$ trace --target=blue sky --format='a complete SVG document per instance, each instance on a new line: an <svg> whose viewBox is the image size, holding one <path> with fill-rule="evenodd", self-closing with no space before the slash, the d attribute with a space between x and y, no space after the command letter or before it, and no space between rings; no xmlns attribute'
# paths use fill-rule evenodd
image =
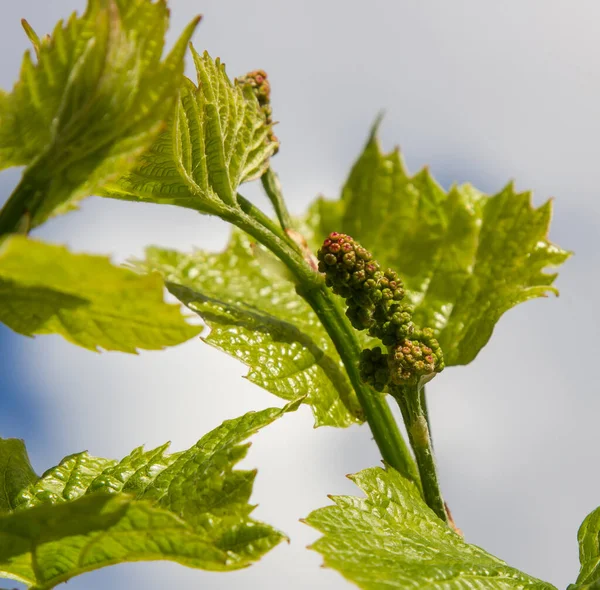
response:
<svg viewBox="0 0 600 590"><path fill-rule="evenodd" d="M564 587L578 573L576 531L583 517L600 503L596 421L600 405L594 359L599 357L597 308L600 211L597 176L600 127L600 55L597 31L600 5L594 1L510 0L501 3L461 0L453 2L308 0L301 3L229 0L171 0L175 33L199 11L205 17L195 37L195 45L226 61L231 76L264 67L272 80L274 113L283 147L272 163L280 175L292 210L300 214L317 194L336 196L378 110L386 109L381 138L388 149L399 143L412 171L427 163L443 185L466 181L492 193L514 178L519 189L533 189L535 204L554 197L555 215L550 238L576 253L559 276L560 298L529 302L505 315L490 343L470 367L449 369L432 383L430 401L436 447L444 493L466 538L532 574ZM53 336L28 340L0 327L1 435L25 437L36 470L43 471L66 454L85 449L97 455L120 457L139 444L153 445L172 439L174 449L185 448L224 419L280 402L242 379L245 368L197 340L165 352L129 356L82 351ZM68 590L137 587L153 590L168 586L222 588L349 588L336 573L319 569L320 557L304 549L316 536L297 520L326 502L329 493L354 493L344 474L378 464L379 458L366 428L314 431L309 411L303 409L258 434L244 466L260 468L253 500L260 504L256 515L285 531L292 538L250 569L225 575L207 574L164 563L119 566L70 581ZM228 232L223 223L180 210L92 199L85 202L81 211L52 221L35 234L81 251L109 253L118 261L140 254L147 243L183 248L221 248ZM18 74L20 55L28 45L18 20L25 16L40 34L50 30L56 20L85 5L73 0L23 0L3 6L0 22L0 86L8 90ZM0 173L0 204L18 181L18 170ZM244 195L267 207L256 187L243 188Z"/></svg>

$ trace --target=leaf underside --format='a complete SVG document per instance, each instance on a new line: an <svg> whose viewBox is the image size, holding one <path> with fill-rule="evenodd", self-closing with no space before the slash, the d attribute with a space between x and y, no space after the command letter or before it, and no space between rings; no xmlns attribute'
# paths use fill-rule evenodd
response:
<svg viewBox="0 0 600 590"><path fill-rule="evenodd" d="M206 342L249 365L248 380L284 399L290 400L306 394L305 402L313 408L316 425L345 426L361 421L360 407L332 342L308 304L296 294L293 284L284 275L279 274L276 259L253 243L245 234L236 230L224 252L217 254L196 251L189 255L154 247L147 250L145 261L134 264L142 272L157 271L162 274L170 292L202 317L211 330Z"/></svg>
<svg viewBox="0 0 600 590"><path fill-rule="evenodd" d="M204 212L218 214L237 207L237 189L240 184L260 177L269 165L269 159L279 146L271 134L271 124L267 122L256 98L249 87L242 87L230 81L220 60L214 60L205 52L202 56L192 48L197 74L197 86L188 79L184 79L177 104L165 130L132 171L102 191L103 196L120 199L182 206Z"/></svg>
<svg viewBox="0 0 600 590"><path fill-rule="evenodd" d="M187 566L214 571L230 571L248 566L284 539L284 535L271 527L250 517L253 507L249 501L256 472L235 470L235 466L246 454L249 444L240 443L299 404L293 403L282 409L272 408L227 421L204 437L189 450L167 455L168 444L149 451L139 448L119 462L89 456L86 452L68 456L57 466L47 471L41 478L16 478L14 472L26 473L31 469L22 443L13 439L0 440L0 465L12 463L11 470L3 469L2 479L11 482L9 500L0 514L0 576L24 582L37 590L46 590L81 573L122 562L145 560L171 560Z"/></svg>
<svg viewBox="0 0 600 590"><path fill-rule="evenodd" d="M50 215L71 209L77 200L95 193L102 185L123 175L134 165L140 155L153 143L173 109L183 75L183 57L199 18L190 23L167 57L161 61L169 14L165 2L151 2L144 0L89 0L85 14L79 18L75 13L66 23L59 22L51 35L39 39L27 24L25 28L34 45L36 60L27 52L24 57L20 77L12 92L0 94L0 169L12 166L27 166L23 179L6 207L26 217L28 224L34 227L44 222Z"/></svg>
<svg viewBox="0 0 600 590"><path fill-rule="evenodd" d="M588 515L584 520L578 532L579 550L579 554L581 566L580 572L576 583L569 586L567 590L593 590L600 587L600 508L597 508Z"/></svg>
<svg viewBox="0 0 600 590"><path fill-rule="evenodd" d="M182 343L200 333L201 327L188 324L181 314L180 306L165 303L163 299L163 282L158 274L141 276L127 269L113 266L107 257L72 253L64 247L29 239L23 236L13 235L0 242L0 321L19 333L30 336L37 334L60 334L70 342L92 350L102 349L134 353L139 349L157 349Z"/></svg>
<svg viewBox="0 0 600 590"><path fill-rule="evenodd" d="M345 496L332 497L334 505L316 510L304 521L325 535L313 544L312 548L323 555L325 566L335 569L347 579L366 590L400 589L405 590L498 590L503 589L556 590L553 586L522 573L476 546L468 544L444 523L426 506L414 484L392 469L371 468L349 477L366 494L365 498Z"/></svg>
<svg viewBox="0 0 600 590"><path fill-rule="evenodd" d="M544 268L561 265L571 254L548 242L547 235L552 212L550 201L536 209L532 206L530 192L517 193L511 183L496 195L488 197L469 185L454 186L446 193L425 169L410 177L397 149L386 155L381 151L375 128L363 152L355 164L344 187L339 202L320 199L312 206L305 223L315 248L332 231L347 233L371 250L383 266L392 268L399 272L406 285L410 302L415 308L414 320L418 326L433 328L443 349L446 365L458 365L470 363L489 339L496 323L503 313L519 303L558 291L552 286L556 275L543 273Z"/></svg>

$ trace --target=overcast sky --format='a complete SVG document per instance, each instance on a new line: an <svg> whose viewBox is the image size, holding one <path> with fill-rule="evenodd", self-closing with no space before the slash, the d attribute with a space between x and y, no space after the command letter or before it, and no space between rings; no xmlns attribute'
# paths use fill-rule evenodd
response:
<svg viewBox="0 0 600 590"><path fill-rule="evenodd" d="M336 196L378 110L386 109L381 138L387 150L400 143L412 171L427 163L442 185L467 181L490 193L513 178L519 189L534 189L536 204L554 196L555 211L550 238L577 254L564 267L558 282L562 297L525 303L502 318L489 345L469 367L447 369L429 388L433 429L444 494L465 537L517 567L564 588L578 573L576 532L584 516L600 503L597 424L600 405L594 359L599 359L597 302L600 222L597 139L600 135L600 4L593 1L456 0L452 2L307 0L300 2L233 0L171 0L174 34L199 11L205 17L194 39L195 46L225 60L232 77L257 68L267 69L272 83L274 113L283 147L272 163L280 174L292 210L300 214L318 193ZM222 421L281 401L241 379L245 367L197 340L167 351L130 355L89 353L52 336L28 340L0 327L1 389L0 436L26 437L33 464L40 473L69 453L85 449L98 456L121 457L139 444L156 445L172 439L174 451L188 446ZM233 574L210 574L162 563L119 566L71 580L68 590L193 588L340 589L351 587L337 573L319 568L320 556L304 549L317 535L297 520L326 503L329 493L355 493L344 475L379 463L379 457L366 428L312 430L311 412L305 408L260 432L243 466L260 468L253 498L259 505L255 515L288 533L291 539L253 567ZM80 212L49 222L35 235L84 251L113 254L116 261L141 254L145 244L218 249L225 243L228 229L223 223L182 210L89 199ZM56 20L85 5L81 0L3 0L0 22L0 87L12 87L27 40L18 23L25 16L40 34L50 31ZM19 170L0 174L0 203L18 182ZM257 189L248 186L242 192L266 206Z"/></svg>

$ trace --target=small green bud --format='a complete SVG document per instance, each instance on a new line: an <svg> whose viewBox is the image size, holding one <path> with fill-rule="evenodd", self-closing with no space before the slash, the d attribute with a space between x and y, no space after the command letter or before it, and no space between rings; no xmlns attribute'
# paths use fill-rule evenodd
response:
<svg viewBox="0 0 600 590"><path fill-rule="evenodd" d="M346 311L346 314L354 328L361 330L369 329L373 323L373 319L369 309L351 303Z"/></svg>
<svg viewBox="0 0 600 590"><path fill-rule="evenodd" d="M361 352L359 364L359 370L361 378L364 382L369 384L377 391L383 391L389 382L390 378L390 372L388 366L388 355L382 353L381 348L377 347L373 349L366 349Z"/></svg>
<svg viewBox="0 0 600 590"><path fill-rule="evenodd" d="M356 256L354 252L348 252L343 255L343 256L342 260L344 265L349 269L353 269L355 265L356 260Z"/></svg>
<svg viewBox="0 0 600 590"><path fill-rule="evenodd" d="M358 270L352 274L352 279L353 283L357 286L360 285L365 282L366 277L365 272L364 270Z"/></svg>

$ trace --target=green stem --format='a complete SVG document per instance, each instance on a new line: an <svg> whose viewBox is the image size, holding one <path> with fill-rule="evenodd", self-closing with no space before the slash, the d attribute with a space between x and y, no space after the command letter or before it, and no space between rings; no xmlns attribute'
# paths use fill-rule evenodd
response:
<svg viewBox="0 0 600 590"><path fill-rule="evenodd" d="M237 215L226 219L245 231L270 250L286 265L296 278L298 293L308 302L323 324L339 353L368 423L384 460L391 466L420 486L419 477L416 467L409 450L399 430L384 396L377 393L361 381L358 369L358 359L361 348L359 341L348 320L337 304L336 297L325 285L323 277L309 266L298 252L292 248L279 230L280 236L274 233L253 216L245 215Z"/></svg>
<svg viewBox="0 0 600 590"><path fill-rule="evenodd" d="M291 270L299 283L305 285L309 288L318 288L324 286L324 278L309 267L306 263L296 244L278 227L266 227L262 218L257 216L253 206L248 210L250 214L242 214L238 211L232 209L220 214L220 217L243 230L269 249Z"/></svg>
<svg viewBox="0 0 600 590"><path fill-rule="evenodd" d="M264 189L274 208L282 228L285 230L293 228L292 220L285 204L280 181L276 173L269 167L266 172L262 175L261 180Z"/></svg>
<svg viewBox="0 0 600 590"><path fill-rule="evenodd" d="M301 254L301 250L295 241L291 238L269 217L266 214L247 199L238 193L237 198L241 208L247 216L258 221L275 236L284 241L294 248L297 252ZM229 221L233 223L233 219Z"/></svg>
<svg viewBox="0 0 600 590"><path fill-rule="evenodd" d="M357 361L361 348L358 339L345 315L341 313L333 294L326 288L303 292L300 287L298 291L311 306L324 326L335 345L345 367L350 380L356 393L384 461L393 467L420 487L419 476L409 450L398 428L384 395L376 392L361 380Z"/></svg>
<svg viewBox="0 0 600 590"><path fill-rule="evenodd" d="M431 424L429 415L427 399L425 386L423 385L419 390L419 400L425 419L427 423L431 445L433 450L433 440Z"/></svg>
<svg viewBox="0 0 600 590"><path fill-rule="evenodd" d="M390 392L396 399L400 407L419 470L425 502L443 522L448 522L445 506L440 490L427 420L421 401L420 387L416 386L394 386Z"/></svg>
<svg viewBox="0 0 600 590"><path fill-rule="evenodd" d="M16 233L28 233L32 218L37 212L45 192L41 187L45 184L35 180L35 176L26 171L21 180L5 204L0 211L0 237L7 234Z"/></svg>

